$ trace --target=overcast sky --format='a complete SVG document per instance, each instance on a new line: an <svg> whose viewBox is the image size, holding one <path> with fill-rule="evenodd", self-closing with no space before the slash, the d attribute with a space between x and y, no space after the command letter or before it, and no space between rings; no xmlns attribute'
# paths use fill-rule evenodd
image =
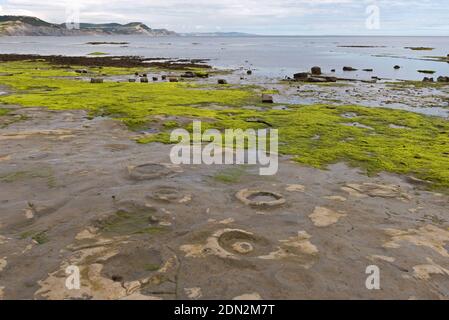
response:
<svg viewBox="0 0 449 320"><path fill-rule="evenodd" d="M95 23L112 22L126 23L133 21L141 21L153 28L165 28L179 32L224 32L237 31L260 34L309 35L442 35L449 36L449 0L186 0L26 0L0 0L0 14L26 15L35 16L50 22L61 23L66 21L66 9L75 4L79 6L81 22L91 22ZM376 5L379 9L380 24L379 29L367 28L365 23L368 17L367 8L371 5Z"/></svg>

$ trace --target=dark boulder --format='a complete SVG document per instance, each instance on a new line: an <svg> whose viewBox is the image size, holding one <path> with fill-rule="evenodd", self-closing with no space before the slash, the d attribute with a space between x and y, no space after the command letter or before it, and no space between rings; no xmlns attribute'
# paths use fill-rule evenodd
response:
<svg viewBox="0 0 449 320"><path fill-rule="evenodd" d="M274 101L273 96L267 94L263 94L262 97L262 102L265 103L274 103Z"/></svg>
<svg viewBox="0 0 449 320"><path fill-rule="evenodd" d="M223 85L228 84L226 80L224 79L218 79L217 83Z"/></svg>
<svg viewBox="0 0 449 320"><path fill-rule="evenodd" d="M401 68L399 65L395 65L394 68L395 69L397 70Z"/></svg>
<svg viewBox="0 0 449 320"><path fill-rule="evenodd" d="M195 78L195 74L193 73L194 72L189 71L185 72L185 73L181 75L181 77L186 78Z"/></svg>
<svg viewBox="0 0 449 320"><path fill-rule="evenodd" d="M91 81L89 82L97 84L99 83L103 83L105 81L101 78L91 78Z"/></svg>
<svg viewBox="0 0 449 320"><path fill-rule="evenodd" d="M301 73L297 73L293 75L294 79L300 81L304 81L308 79L309 75L308 73L303 72Z"/></svg>
<svg viewBox="0 0 449 320"><path fill-rule="evenodd" d="M317 66L313 67L312 66L311 71L312 75L321 75L322 73L321 68Z"/></svg>
<svg viewBox="0 0 449 320"><path fill-rule="evenodd" d="M179 82L178 78L174 77L170 77L169 80L169 82L175 83L173 82Z"/></svg>
<svg viewBox="0 0 449 320"><path fill-rule="evenodd" d="M147 77L141 77L140 80L141 83L148 83L149 82Z"/></svg>
<svg viewBox="0 0 449 320"><path fill-rule="evenodd" d="M423 82L432 82L433 83L434 82L434 78L424 77Z"/></svg>
<svg viewBox="0 0 449 320"><path fill-rule="evenodd" d="M343 71L349 72L353 71L357 71L358 69L352 67L346 66L344 68L343 66Z"/></svg>
<svg viewBox="0 0 449 320"><path fill-rule="evenodd" d="M156 82L157 80L158 82L158 77L152 77L152 80Z"/></svg>
<svg viewBox="0 0 449 320"><path fill-rule="evenodd" d="M247 73L247 75L252 75L252 70L248 70Z"/></svg>
<svg viewBox="0 0 449 320"><path fill-rule="evenodd" d="M162 80L166 80L167 78L167 76L166 75L162 75L161 78Z"/></svg>
<svg viewBox="0 0 449 320"><path fill-rule="evenodd" d="M374 70L369 68L367 69L363 69L363 71L368 72L373 72Z"/></svg>
<svg viewBox="0 0 449 320"><path fill-rule="evenodd" d="M447 82L445 83L449 82L449 77L441 76L437 78L437 81L440 82Z"/></svg>

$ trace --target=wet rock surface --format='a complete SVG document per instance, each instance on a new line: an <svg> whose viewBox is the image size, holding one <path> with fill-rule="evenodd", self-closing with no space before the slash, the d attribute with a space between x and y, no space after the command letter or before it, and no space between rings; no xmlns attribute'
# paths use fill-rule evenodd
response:
<svg viewBox="0 0 449 320"><path fill-rule="evenodd" d="M424 190L422 185L398 175L385 174L369 177L358 170L339 163L323 170L301 166L281 157L279 174L272 177L260 177L256 166L239 166L241 179L226 183L212 178L229 167L200 165L176 167L169 164L170 146L158 144L140 145L133 141L134 134L117 122L104 118L89 119L83 111L62 112L33 108L16 108L15 114L27 114L29 118L0 129L1 166L0 173L0 298L5 299L345 299L449 299L448 247L449 243L448 196ZM380 267L382 291L370 291L365 288L366 267L374 264ZM81 274L81 290L68 290L65 285L67 266L79 266ZM283 201L281 205L267 206L271 201Z"/></svg>

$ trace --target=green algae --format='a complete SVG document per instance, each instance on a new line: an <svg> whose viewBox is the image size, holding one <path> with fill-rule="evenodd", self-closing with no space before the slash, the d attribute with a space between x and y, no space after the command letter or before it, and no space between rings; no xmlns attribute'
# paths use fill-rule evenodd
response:
<svg viewBox="0 0 449 320"><path fill-rule="evenodd" d="M94 56L101 56L108 55L108 53L100 52L92 52L87 55Z"/></svg>
<svg viewBox="0 0 449 320"><path fill-rule="evenodd" d="M215 175L213 177L215 181L227 184L234 184L240 182L243 176L247 174L245 168L240 166L235 167L234 165L233 167L227 168L219 172Z"/></svg>
<svg viewBox="0 0 449 320"><path fill-rule="evenodd" d="M295 162L323 169L330 164L342 162L365 169L368 175L383 171L411 175L434 182L433 188L449 188L449 122L441 118L430 117L405 111L357 106L302 105L290 105L287 110L266 109L262 111L248 109L243 106L262 106L259 95L264 91L254 86L215 86L190 83L160 83L142 84L108 82L98 85L72 79L55 79L54 77L74 75L72 70L52 67L44 63L0 63L0 73L13 73L13 76L0 77L0 85L10 86L11 94L0 97L0 103L28 106L41 106L56 110L81 109L90 111L91 115L106 115L124 122L131 128L141 128L162 116L203 120L203 129L253 129L266 128L264 122L279 130L279 153L292 156ZM174 121L166 121L162 127L162 132L143 137L137 141L143 143L159 142L170 143L170 133L178 124ZM390 83L391 86L439 87L445 84L415 82ZM101 72L132 72L123 68L103 68ZM234 174L225 174L221 180L232 183ZM349 112L357 114L356 118L348 119L342 116ZM179 123L181 127L191 131L193 125ZM252 118L258 118L259 122L247 121ZM366 127L354 126L350 123L358 123Z"/></svg>
<svg viewBox="0 0 449 320"><path fill-rule="evenodd" d="M35 241L38 245L42 245L50 241L47 232L47 230L43 231L36 231L30 230L32 231L27 231L20 234L20 239L24 240L30 238Z"/></svg>
<svg viewBox="0 0 449 320"><path fill-rule="evenodd" d="M221 130L228 128L262 128L262 124L247 123L245 119L256 116L279 130L279 153L287 155L293 155L296 162L314 167L325 169L327 165L344 161L350 165L363 168L371 175L383 171L411 175L434 182L434 188L449 188L449 122L443 119L397 110L356 106L340 106L312 105L310 106L289 106L289 110L268 110L263 112L244 109L216 111L215 122L207 125L204 129L212 127ZM157 142L169 143L169 133L162 133L141 139L140 143ZM350 112L357 114L356 118L348 119L342 116ZM374 130L348 125L355 122L374 129ZM233 175L225 175L217 179L234 181Z"/></svg>
<svg viewBox="0 0 449 320"><path fill-rule="evenodd" d="M0 64L0 72L8 69L8 72L20 70L21 72L10 77L0 77L0 84L8 86L16 92L10 95L1 97L0 103L9 104L19 104L25 106L41 106L56 110L81 109L90 111L92 115L107 115L122 121L131 127L138 127L150 121L152 116L159 115L172 115L179 116L204 117L213 116L208 110L190 107L193 105L214 103L220 105L230 105L237 106L252 102L255 98L250 89L237 89L206 87L189 83L159 83L145 84L106 82L99 85L93 85L88 82L70 79L53 79L57 76L73 76L73 72L69 70L58 69L42 63L36 69L36 64L23 62L19 63L6 63ZM102 72L109 71L103 68Z"/></svg>
<svg viewBox="0 0 449 320"><path fill-rule="evenodd" d="M18 181L25 181L29 179L45 179L49 188L56 188L56 179L51 168L49 167L43 167L41 168L36 168L31 170L23 171L16 171L3 174L0 174L0 182L7 183L14 183Z"/></svg>

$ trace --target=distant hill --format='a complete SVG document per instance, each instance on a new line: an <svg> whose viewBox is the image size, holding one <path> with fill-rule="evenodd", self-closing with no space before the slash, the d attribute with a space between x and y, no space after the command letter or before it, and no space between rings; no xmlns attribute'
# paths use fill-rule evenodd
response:
<svg viewBox="0 0 449 320"><path fill-rule="evenodd" d="M238 32L206 32L204 33L184 33L180 35L183 36L201 36L220 37L244 37L257 36L255 35L246 33Z"/></svg>
<svg viewBox="0 0 449 320"><path fill-rule="evenodd" d="M159 36L177 35L176 33L165 29L152 29L140 22L134 22L122 25L117 23L100 24L84 23L80 23L80 29L75 30L68 29L65 24L55 24L47 22L35 17L23 16L0 16L0 36L63 36L86 35L136 35Z"/></svg>

